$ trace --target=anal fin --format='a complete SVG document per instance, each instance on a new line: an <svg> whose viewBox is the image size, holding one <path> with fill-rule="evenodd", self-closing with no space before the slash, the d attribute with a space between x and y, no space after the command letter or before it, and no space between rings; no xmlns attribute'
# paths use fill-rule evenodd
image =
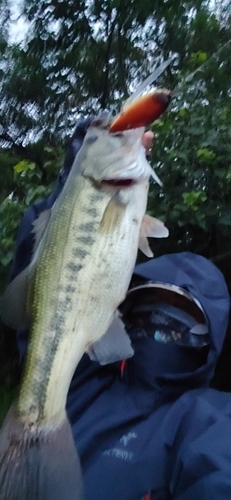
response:
<svg viewBox="0 0 231 500"><path fill-rule="evenodd" d="M129 336L126 332L123 322L119 316L120 315L116 315L113 320L109 328L105 334L100 340L96 342L89 348L87 352L91 360L96 361L103 365L123 360L132 357L134 353Z"/></svg>
<svg viewBox="0 0 231 500"><path fill-rule="evenodd" d="M140 231L139 248L147 257L153 257L153 253L149 246L147 237L158 238L163 238L168 237L169 233L168 229L166 227L163 222L158 219L148 215L147 213L143 218Z"/></svg>

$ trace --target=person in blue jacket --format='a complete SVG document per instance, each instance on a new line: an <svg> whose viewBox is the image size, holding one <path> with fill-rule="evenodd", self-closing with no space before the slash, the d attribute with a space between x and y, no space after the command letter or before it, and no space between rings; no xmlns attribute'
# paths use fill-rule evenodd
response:
<svg viewBox="0 0 231 500"><path fill-rule="evenodd" d="M103 366L90 360L85 353L75 372L68 395L67 408L76 445L81 461L86 500L199 500L231 499L231 395L210 389L209 385L222 347L227 326L230 304L229 294L223 275L210 261L201 256L188 252L165 255L136 266L128 294L120 310L135 352L132 358ZM19 229L18 242L12 273L12 279L30 262L32 249L31 224L42 210L51 206L62 188L76 153L80 147L89 122L83 121L76 127L56 189L48 199L31 207L25 215ZM23 358L26 352L27 332L18 332L19 349Z"/></svg>

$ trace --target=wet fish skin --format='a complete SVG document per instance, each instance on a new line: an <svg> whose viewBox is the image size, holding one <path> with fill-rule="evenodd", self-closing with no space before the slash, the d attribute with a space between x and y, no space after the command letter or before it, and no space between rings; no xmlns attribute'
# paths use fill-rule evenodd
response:
<svg viewBox="0 0 231 500"><path fill-rule="evenodd" d="M51 217L49 225L30 269L30 277L31 295L36 294L35 304L33 308L33 322L25 374L17 409L21 416L30 414L34 421L47 420L64 417L66 396L73 373L84 352L105 333L119 304L124 299L136 259L140 227L145 210L148 186L147 180L119 193L110 188L97 190L89 178L91 173L82 162L88 177L75 176L75 166ZM44 339L39 332L47 332ZM132 199L132 209L127 206ZM113 198L115 194L119 198L119 202Z"/></svg>

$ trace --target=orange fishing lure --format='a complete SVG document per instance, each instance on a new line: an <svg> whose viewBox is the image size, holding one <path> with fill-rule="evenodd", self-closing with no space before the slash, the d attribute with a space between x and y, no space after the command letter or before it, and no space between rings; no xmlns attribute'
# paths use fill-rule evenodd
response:
<svg viewBox="0 0 231 500"><path fill-rule="evenodd" d="M165 89L159 89L152 92L139 97L129 104L125 105L124 109L118 114L112 122L110 126L109 131L113 133L149 125L157 119L166 109L170 101L171 97L171 92Z"/></svg>

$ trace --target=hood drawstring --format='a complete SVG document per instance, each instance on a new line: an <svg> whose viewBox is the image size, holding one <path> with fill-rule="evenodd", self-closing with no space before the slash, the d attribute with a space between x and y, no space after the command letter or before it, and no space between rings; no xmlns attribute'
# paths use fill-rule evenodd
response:
<svg viewBox="0 0 231 500"><path fill-rule="evenodd" d="M124 371L126 363L126 359L125 359L121 361L120 364L120 374L121 378L123 377L124 373Z"/></svg>
<svg viewBox="0 0 231 500"><path fill-rule="evenodd" d="M147 494L146 493L144 497L142 497L142 500L151 500L151 495L152 494L148 493Z"/></svg>

